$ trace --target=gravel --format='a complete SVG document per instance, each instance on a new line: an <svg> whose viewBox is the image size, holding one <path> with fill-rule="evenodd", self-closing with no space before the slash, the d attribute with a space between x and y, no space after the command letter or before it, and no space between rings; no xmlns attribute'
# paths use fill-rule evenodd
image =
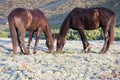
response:
<svg viewBox="0 0 120 80"><path fill-rule="evenodd" d="M62 54L54 52L54 54L52 54L48 53L48 50L46 46L45 45L45 40L40 40L38 45L37 54L33 55L34 54L28 55L23 55L19 53L18 55L14 56L13 57L12 50L12 46L11 39L2 39L1 37L0 42L0 80L120 80L120 43L119 41L115 41L113 46L111 47L107 53L108 54L99 54L99 52L101 49L104 41L100 40L101 41L89 41L92 46L92 52L90 53L81 53L82 49L82 42L80 41L67 41L67 42L63 49L63 53ZM31 44L31 49L30 47L31 54L33 48L34 40L33 41Z"/></svg>

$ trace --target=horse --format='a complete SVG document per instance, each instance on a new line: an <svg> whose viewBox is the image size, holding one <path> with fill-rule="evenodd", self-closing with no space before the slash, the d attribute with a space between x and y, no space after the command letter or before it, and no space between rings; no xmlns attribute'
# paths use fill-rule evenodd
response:
<svg viewBox="0 0 120 80"><path fill-rule="evenodd" d="M57 52L62 52L62 50L66 42L65 37L66 36L69 29L77 30L78 31L81 38L83 44L83 48L82 52L85 53L91 52L90 51L91 47L90 44L89 44L85 34L84 30L94 30L101 27L103 31L104 38L104 42L105 40L102 50L98 53L102 54L106 53L108 50L111 44L112 46L114 39L114 29L116 22L116 16L114 12L109 9L108 9L104 7L99 7L87 8L83 8L77 7L73 9L68 15L63 22L63 24L61 26L59 34L57 40L57 49L56 47Z"/></svg>
<svg viewBox="0 0 120 80"><path fill-rule="evenodd" d="M46 40L46 45L48 48L50 53L54 52L53 51L54 43L54 38L53 38L51 30L48 22L43 12L38 9L30 9L32 10L28 9L21 8L17 8L13 10L8 16L8 20L10 31L12 41L13 49L13 53L16 54L17 54L17 42L22 53L26 55L30 54L29 47L32 40L32 38L35 32L37 32L36 36L35 43L33 51L33 54L37 53L36 52L37 45L39 41L40 35L43 32L45 34ZM24 40L26 33L26 31L29 31L30 35L28 40L28 44L29 45L25 46L25 42Z"/></svg>

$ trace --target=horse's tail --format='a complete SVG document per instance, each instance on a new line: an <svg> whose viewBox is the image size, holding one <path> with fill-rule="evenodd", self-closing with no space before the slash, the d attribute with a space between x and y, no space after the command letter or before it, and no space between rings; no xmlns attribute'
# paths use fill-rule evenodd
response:
<svg viewBox="0 0 120 80"><path fill-rule="evenodd" d="M13 53L15 53L16 55L17 51L17 33L14 22L13 15L11 13L8 17L8 21L10 30L11 37L13 46Z"/></svg>
<svg viewBox="0 0 120 80"><path fill-rule="evenodd" d="M112 45L114 40L114 29L116 22L116 17L115 14L112 18L110 25L109 32L110 38L110 42L109 40L110 45Z"/></svg>

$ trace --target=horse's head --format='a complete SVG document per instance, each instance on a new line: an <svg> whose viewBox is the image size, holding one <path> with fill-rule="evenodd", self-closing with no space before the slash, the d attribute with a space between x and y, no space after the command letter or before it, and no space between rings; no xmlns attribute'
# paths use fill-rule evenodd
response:
<svg viewBox="0 0 120 80"><path fill-rule="evenodd" d="M53 53L54 47L54 38L50 40L47 39L46 41L46 45L48 48L50 53Z"/></svg>
<svg viewBox="0 0 120 80"><path fill-rule="evenodd" d="M65 43L66 43L65 38L63 38L59 36L58 35L57 42L57 52L62 52L62 49Z"/></svg>

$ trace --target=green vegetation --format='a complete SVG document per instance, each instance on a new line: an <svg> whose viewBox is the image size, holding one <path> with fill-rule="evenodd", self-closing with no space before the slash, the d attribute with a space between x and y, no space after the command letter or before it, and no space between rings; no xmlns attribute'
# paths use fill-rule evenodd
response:
<svg viewBox="0 0 120 80"><path fill-rule="evenodd" d="M116 28L115 29L115 40L120 40L120 27Z"/></svg>
<svg viewBox="0 0 120 80"><path fill-rule="evenodd" d="M2 30L0 30L0 37L3 38L7 38L8 37L8 33Z"/></svg>
<svg viewBox="0 0 120 80"><path fill-rule="evenodd" d="M93 30L85 30L85 33L88 40L101 40L102 39L103 40L104 39L103 32L100 27L99 29ZM67 34L66 39L69 40L79 40L80 38L79 33L77 31L70 29ZM115 32L114 30L115 34L114 32L115 38L116 41L120 40L120 27L115 27ZM8 38L10 34L9 35L9 30L8 29L4 31L2 30L0 30L0 37L3 38ZM54 29L56 28L54 24L54 26L55 28L52 29L52 32L55 38L57 38L59 31L59 30L60 26L59 28L57 24L57 29ZM45 39L45 37L43 33L42 33L40 37L41 39ZM26 37L29 37L29 32L27 32L26 35ZM35 32L34 36L34 38L36 34Z"/></svg>
<svg viewBox="0 0 120 80"><path fill-rule="evenodd" d="M99 29L93 30L85 30L85 33L88 40L101 40L102 39L103 40L104 39L103 32L100 27ZM70 29L67 34L66 39L69 40L79 40L80 38L79 33L77 31L73 30ZM115 40L120 40L120 27L115 27L115 32L114 30L115 34L114 32L115 38ZM59 32L59 29L53 29L52 32L55 36L56 38Z"/></svg>
<svg viewBox="0 0 120 80"><path fill-rule="evenodd" d="M101 28L100 28L96 30L85 30L85 33L88 40L98 40L103 39L103 34ZM71 40L79 40L80 38L78 31L72 30L70 29L68 32L68 33L66 37L66 39Z"/></svg>

